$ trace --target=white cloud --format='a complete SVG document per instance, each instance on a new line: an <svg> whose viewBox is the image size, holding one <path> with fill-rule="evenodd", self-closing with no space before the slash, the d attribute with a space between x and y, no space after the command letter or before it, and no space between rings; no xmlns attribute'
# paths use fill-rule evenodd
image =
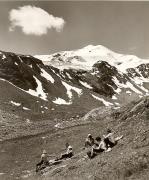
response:
<svg viewBox="0 0 149 180"><path fill-rule="evenodd" d="M18 9L12 9L9 14L9 18L11 22L11 25L9 29L10 31L14 31L15 27L21 27L22 31L26 34L28 35L30 34L39 36L47 33L48 29L54 28L57 32L60 32L63 28L65 23L64 19L59 17L55 17L42 9L38 7L28 5L28 6L19 7Z"/></svg>

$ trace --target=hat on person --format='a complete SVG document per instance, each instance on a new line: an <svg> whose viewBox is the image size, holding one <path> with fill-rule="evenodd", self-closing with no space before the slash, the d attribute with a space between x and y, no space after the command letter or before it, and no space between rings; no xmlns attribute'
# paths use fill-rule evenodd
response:
<svg viewBox="0 0 149 180"><path fill-rule="evenodd" d="M43 150L43 154L46 154L47 153L46 150Z"/></svg>
<svg viewBox="0 0 149 180"><path fill-rule="evenodd" d="M72 150L72 146L68 146L68 149L71 150Z"/></svg>
<svg viewBox="0 0 149 180"><path fill-rule="evenodd" d="M92 137L91 133L90 135L89 133L87 137Z"/></svg>

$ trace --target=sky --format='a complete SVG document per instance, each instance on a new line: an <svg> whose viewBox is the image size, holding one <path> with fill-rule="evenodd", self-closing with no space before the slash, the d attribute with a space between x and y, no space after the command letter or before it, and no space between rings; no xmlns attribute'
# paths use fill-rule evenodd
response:
<svg viewBox="0 0 149 180"><path fill-rule="evenodd" d="M129 54L133 54L143 58L149 58L149 2L132 2L124 1L126 2L96 1L81 2L71 1L23 1L4 1L0 3L0 50L18 53L35 55L50 54L58 51L79 49L89 45L102 45L118 53Z"/></svg>

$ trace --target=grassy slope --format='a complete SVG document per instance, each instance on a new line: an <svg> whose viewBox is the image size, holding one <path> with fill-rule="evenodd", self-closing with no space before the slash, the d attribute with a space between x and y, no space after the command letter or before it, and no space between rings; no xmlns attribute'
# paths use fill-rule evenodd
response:
<svg viewBox="0 0 149 180"><path fill-rule="evenodd" d="M109 109L103 108L96 109L80 120L72 120L72 123L63 123L64 129L55 129L54 131L50 131L46 133L39 134L35 136L31 136L9 140L0 143L0 147L1 151L0 156L1 161L0 166L1 172L7 173L0 176L0 179L4 180L11 179L21 179L23 178L32 180L37 179L55 180L72 179L86 180L87 179L94 180L105 179L109 180L124 179L134 179L147 180L149 176L148 170L149 166L149 127L148 121L149 109L148 111L149 104L148 99L143 99L136 103L132 103L128 106L116 111L113 111ZM93 136L102 135L108 127L112 128L115 132L116 135L124 134L124 138L113 148L111 152L103 153L91 160L86 157L86 152L82 149L86 135L90 132ZM65 147L66 142L71 143L74 149L75 155L72 159L66 161L56 166L49 168L43 176L35 175L34 170L35 164L40 160L40 154L43 149L46 149L49 154L56 156L63 152Z"/></svg>
<svg viewBox="0 0 149 180"><path fill-rule="evenodd" d="M91 129L88 131L94 134L93 135L103 134L107 126L110 126L116 133L116 135L123 134L124 136L123 140L120 141L117 146L114 147L111 152L103 153L92 160L86 159L85 156L85 152L80 150L81 154L79 154L73 159L69 161L62 164L67 166L57 169L52 169L49 171L46 179L54 179L52 180L61 179L85 179L83 180L89 179L94 180L105 179L109 180L124 179L137 179L144 180L149 178L149 171L148 173L149 165L149 124L148 120L149 110L148 111L149 105L149 99L144 99L138 102L130 104L128 107L125 107L118 111L112 113L112 115L108 117L108 116L103 119L99 118L102 116L97 115L97 122L93 123ZM80 134L75 134L74 144L79 141L78 139L85 136L84 132ZM87 130L86 128L81 131L85 131L87 134ZM79 143L77 149L80 149ZM83 142L83 139L79 140Z"/></svg>

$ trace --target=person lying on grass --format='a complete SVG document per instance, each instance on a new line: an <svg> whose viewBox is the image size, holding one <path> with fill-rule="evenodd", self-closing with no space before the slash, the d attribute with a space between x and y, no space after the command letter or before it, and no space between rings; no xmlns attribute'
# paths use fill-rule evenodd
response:
<svg viewBox="0 0 149 180"><path fill-rule="evenodd" d="M70 146L67 142L66 145L66 152L64 154L60 154L62 155L58 158L56 158L57 162L59 160L70 158L73 156L73 151L72 146Z"/></svg>
<svg viewBox="0 0 149 180"><path fill-rule="evenodd" d="M103 135L104 141L106 145L107 150L109 148L110 148L114 147L117 143L119 140L123 138L123 136L120 136L115 138L114 136L114 132L113 132L109 129L107 129L107 131L106 135Z"/></svg>

